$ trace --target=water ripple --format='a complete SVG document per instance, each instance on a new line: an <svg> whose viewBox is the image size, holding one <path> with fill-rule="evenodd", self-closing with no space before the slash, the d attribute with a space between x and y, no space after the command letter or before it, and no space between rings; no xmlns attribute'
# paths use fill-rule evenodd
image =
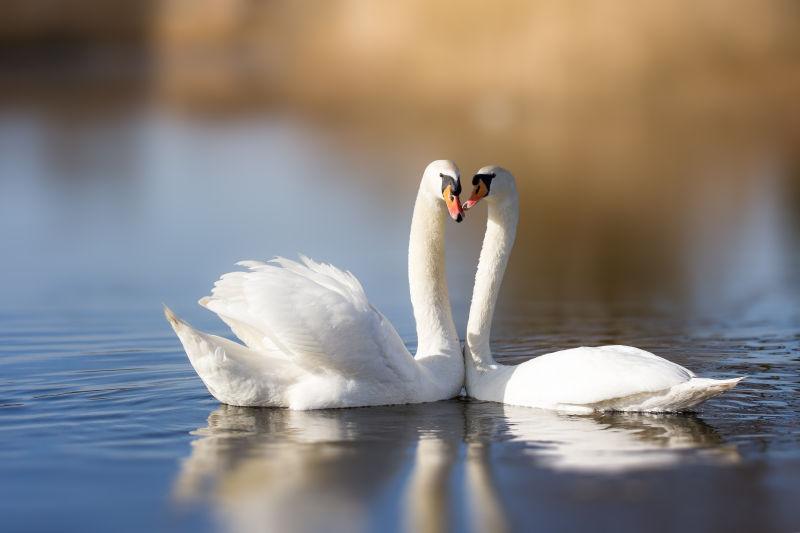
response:
<svg viewBox="0 0 800 533"><path fill-rule="evenodd" d="M638 317L560 321L519 317L499 325L493 348L503 361L512 365L553 350L612 342L639 346L687 366L700 374L721 377L748 376L736 389L705 404L696 415L666 416L608 415L573 417L482 402L458 401L424 405L298 413L277 409L250 409L221 406L210 397L167 328L160 322L102 318L116 324L96 327L88 316L83 333L58 326L58 320L33 316L0 326L0 373L0 507L10 516L24 511L27 498L43 494L51 511L83 522L88 514L145 519L151 527L166 529L163 516L173 516L169 529L233 529L251 519L273 524L297 522L312 524L326 512L332 526L370 523L380 516L399 516L413 524L417 517L452 512L451 521L460 514L443 502L451 501L493 518L495 526L523 523L530 512L553 517L551 509L595 505L599 514L626 514L632 500L653 512L666 500L675 508L696 506L703 513L730 513L749 528L757 523L716 494L734 494L745 501L776 501L773 514L756 524L763 530L779 530L797 517L790 502L800 498L800 488L784 479L800 465L800 361L800 334L762 324L748 326L747 335L723 323L701 325ZM75 505L75 498L104 502L102 508Z"/></svg>

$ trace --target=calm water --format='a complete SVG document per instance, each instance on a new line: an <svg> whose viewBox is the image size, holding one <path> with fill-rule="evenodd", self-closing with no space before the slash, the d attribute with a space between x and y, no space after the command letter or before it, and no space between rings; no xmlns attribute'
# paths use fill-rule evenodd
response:
<svg viewBox="0 0 800 533"><path fill-rule="evenodd" d="M418 172L430 156L412 146L392 146L400 155L348 150L345 142L322 130L279 119L214 124L180 121L147 113L85 121L26 113L0 115L0 240L3 244L4 307L0 315L0 510L5 531L271 530L500 530L504 528L628 531L800 531L800 322L792 293L768 292L782 284L742 285L737 280L779 279L788 268L786 247L762 245L774 226L775 204L768 202L751 235L728 244L740 254L754 245L763 266L728 280L737 303L731 319L709 319L668 306L533 305L526 290L507 291L495 334L495 349L512 364L556 348L622 342L648 349L702 373L719 377L750 376L738 388L692 415L578 417L462 400L423 405L309 412L223 407L207 393L160 313L162 300L199 328L226 335L220 322L193 304L237 260L301 252L355 271L371 297L414 349L406 282L405 245ZM454 311L462 330L483 214L449 229L448 258ZM516 264L549 256L542 244L521 239ZM695 270L689 256L684 263L697 286L708 289L717 267ZM717 241L712 231L697 248Z"/></svg>
<svg viewBox="0 0 800 533"><path fill-rule="evenodd" d="M645 416L639 415L567 416L462 399L424 405L303 412L223 406L209 397L156 308L134 312L4 313L0 356L0 508L7 531L166 530L274 531L297 528L333 531L426 529L497 530L501 527L622 530L795 531L800 525L800 395L800 334L759 324L733 328L723 323L686 325L632 316L612 320L580 316L582 326L541 319L505 323L506 329L519 328L519 336L497 339L497 347L512 363L551 346L624 341L656 351L695 370L723 376L750 375L740 387L692 415ZM536 328L536 336L521 335Z"/></svg>

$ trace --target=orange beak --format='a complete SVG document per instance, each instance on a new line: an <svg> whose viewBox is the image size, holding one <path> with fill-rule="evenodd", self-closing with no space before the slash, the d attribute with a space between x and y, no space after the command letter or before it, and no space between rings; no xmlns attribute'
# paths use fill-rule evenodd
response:
<svg viewBox="0 0 800 533"><path fill-rule="evenodd" d="M464 212L458 195L452 193L452 189L449 185L443 192L443 198L447 206L448 211L452 219L459 223L464 219Z"/></svg>
<svg viewBox="0 0 800 533"><path fill-rule="evenodd" d="M463 205L463 210L468 210L475 206L478 202L488 194L488 190L485 184L481 180L472 195Z"/></svg>

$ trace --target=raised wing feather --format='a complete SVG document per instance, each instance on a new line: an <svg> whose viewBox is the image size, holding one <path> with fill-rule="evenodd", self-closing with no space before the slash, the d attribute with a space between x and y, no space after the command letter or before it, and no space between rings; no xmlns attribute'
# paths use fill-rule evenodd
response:
<svg viewBox="0 0 800 533"><path fill-rule="evenodd" d="M249 270L225 274L216 283L211 296L201 301L203 305L221 316L247 345L256 350L276 350L309 371L335 371L347 377L368 379L378 382L396 382L414 379L416 371L413 358L388 320L370 304L361 285L351 273L302 257L300 262L279 258L267 263L251 261L238 263Z"/></svg>

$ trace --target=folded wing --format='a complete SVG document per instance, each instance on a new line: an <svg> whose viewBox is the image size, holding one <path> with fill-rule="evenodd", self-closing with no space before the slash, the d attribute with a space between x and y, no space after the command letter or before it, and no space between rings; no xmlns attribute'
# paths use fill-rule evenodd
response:
<svg viewBox="0 0 800 533"><path fill-rule="evenodd" d="M685 368L644 350L626 346L603 346L574 348L540 356L530 360L517 367L510 386L512 392L521 387L519 393L536 398L540 404L565 404L586 405L639 394L663 391L693 378L694 374Z"/></svg>

